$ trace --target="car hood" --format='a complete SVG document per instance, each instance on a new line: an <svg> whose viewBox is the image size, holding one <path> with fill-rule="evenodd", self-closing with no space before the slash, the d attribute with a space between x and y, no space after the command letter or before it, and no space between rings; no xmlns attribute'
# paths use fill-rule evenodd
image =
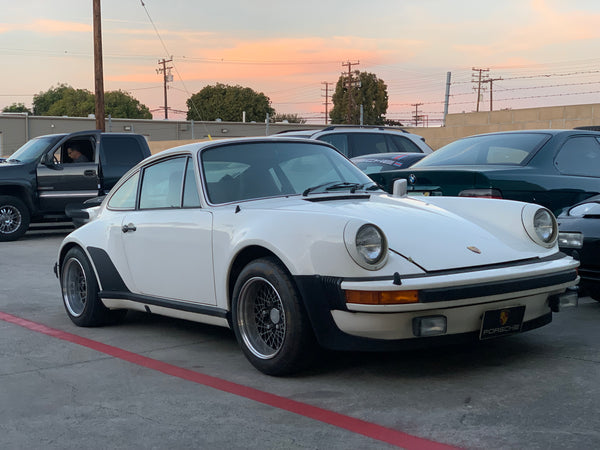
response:
<svg viewBox="0 0 600 450"><path fill-rule="evenodd" d="M530 239L521 223L521 213L525 204L511 201L483 199L449 198L442 197L425 201L412 198L397 198L387 195L356 195L314 196L289 198L284 201L275 199L254 202L245 206L254 209L286 211L286 220L296 221L292 214L309 214L315 227L329 225L331 220L320 220L319 216L338 217L336 225L341 233L349 221L360 221L377 225L386 235L390 250L399 254L427 271L445 270L451 268L472 267L510 262L554 254L557 249L546 249L536 244Z"/></svg>

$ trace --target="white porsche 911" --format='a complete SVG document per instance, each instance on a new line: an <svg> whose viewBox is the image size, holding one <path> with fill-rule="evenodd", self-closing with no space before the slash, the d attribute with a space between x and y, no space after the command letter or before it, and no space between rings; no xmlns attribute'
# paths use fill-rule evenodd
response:
<svg viewBox="0 0 600 450"><path fill-rule="evenodd" d="M252 138L191 143L150 156L126 174L99 206L89 209L90 221L67 236L60 247L56 269L67 314L77 326L94 326L106 323L132 309L232 328L245 355L256 368L269 375L285 375L307 367L318 346L339 350L398 350L414 344L431 344L456 338L485 339L526 331L550 323L553 312L577 298L569 288L578 282L577 261L557 251L557 220L543 207L514 201L444 197L407 198L404 186L398 182L393 196L381 191L366 175L328 144L313 140Z"/></svg>

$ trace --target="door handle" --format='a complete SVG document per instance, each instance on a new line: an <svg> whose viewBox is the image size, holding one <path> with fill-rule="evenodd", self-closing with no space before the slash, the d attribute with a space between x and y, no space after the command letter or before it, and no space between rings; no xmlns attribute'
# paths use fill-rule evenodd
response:
<svg viewBox="0 0 600 450"><path fill-rule="evenodd" d="M85 170L84 172L84 176L94 176L96 175L96 171L94 170Z"/></svg>
<svg viewBox="0 0 600 450"><path fill-rule="evenodd" d="M122 226L122 232L125 233L132 231L136 231L136 226L132 223L127 224Z"/></svg>

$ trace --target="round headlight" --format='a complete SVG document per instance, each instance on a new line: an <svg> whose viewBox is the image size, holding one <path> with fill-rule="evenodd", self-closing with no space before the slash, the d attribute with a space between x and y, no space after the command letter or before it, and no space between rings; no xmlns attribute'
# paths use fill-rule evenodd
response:
<svg viewBox="0 0 600 450"><path fill-rule="evenodd" d="M358 252L365 260L369 264L377 264L383 256L384 239L380 230L372 225L368 224L362 226L357 232L355 241Z"/></svg>
<svg viewBox="0 0 600 450"><path fill-rule="evenodd" d="M554 226L554 219L551 213L544 209L539 209L534 216L534 228L537 235L543 242L547 243L551 242L554 236L555 229Z"/></svg>
<svg viewBox="0 0 600 450"><path fill-rule="evenodd" d="M385 265L387 258L388 249L387 240L382 230L375 225L357 221L351 221L346 226L344 232L344 240L349 254L356 263L367 270L377 270Z"/></svg>
<svg viewBox="0 0 600 450"><path fill-rule="evenodd" d="M532 204L527 204L522 211L522 218L525 229L530 238L539 245L549 248L553 246L556 242L558 234L558 227L555 216L548 209Z"/></svg>

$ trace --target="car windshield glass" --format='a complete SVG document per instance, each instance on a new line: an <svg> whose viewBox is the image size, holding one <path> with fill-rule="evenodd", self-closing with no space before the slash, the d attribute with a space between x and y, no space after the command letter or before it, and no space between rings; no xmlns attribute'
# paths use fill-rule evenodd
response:
<svg viewBox="0 0 600 450"><path fill-rule="evenodd" d="M208 148L201 153L201 165L210 203L224 203L252 199L285 195L300 195L309 188L309 192L331 192L331 185L341 186L352 192L372 186L373 182L361 171L331 147L315 143L272 142L236 143Z"/></svg>
<svg viewBox="0 0 600 450"><path fill-rule="evenodd" d="M423 167L449 165L520 165L549 138L549 134L535 133L521 133L513 134L484 135L460 139L441 148L415 164L413 167Z"/></svg>
<svg viewBox="0 0 600 450"><path fill-rule="evenodd" d="M60 136L47 136L30 140L21 147L7 159L7 162L24 162L26 163L35 161L41 156L44 151L56 143L60 138Z"/></svg>

